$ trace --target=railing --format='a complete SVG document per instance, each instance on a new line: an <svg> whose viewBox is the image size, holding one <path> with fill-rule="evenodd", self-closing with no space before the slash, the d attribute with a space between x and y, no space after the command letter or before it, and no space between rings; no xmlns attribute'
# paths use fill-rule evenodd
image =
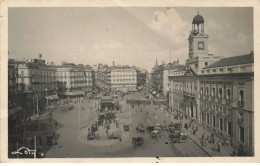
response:
<svg viewBox="0 0 260 166"><path fill-rule="evenodd" d="M227 98L229 99L226 99L226 104L230 104L232 102L231 98Z"/></svg>
<svg viewBox="0 0 260 166"><path fill-rule="evenodd" d="M238 107L244 107L245 103L244 101L238 101L237 104Z"/></svg>

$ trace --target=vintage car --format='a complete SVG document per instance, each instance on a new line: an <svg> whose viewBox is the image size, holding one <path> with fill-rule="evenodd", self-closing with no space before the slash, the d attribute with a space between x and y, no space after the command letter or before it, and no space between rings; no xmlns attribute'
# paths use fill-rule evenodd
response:
<svg viewBox="0 0 260 166"><path fill-rule="evenodd" d="M142 137L132 137L132 143L136 146L142 145L144 141Z"/></svg>
<svg viewBox="0 0 260 166"><path fill-rule="evenodd" d="M174 143L180 143L181 142L181 138L179 134L177 133L172 133L170 134L169 135L169 139Z"/></svg>
<svg viewBox="0 0 260 166"><path fill-rule="evenodd" d="M147 131L150 132L152 132L153 131L155 127L152 125L148 125L147 127Z"/></svg>
<svg viewBox="0 0 260 166"><path fill-rule="evenodd" d="M94 140L95 139L95 135L94 134L90 132L91 133L88 133L87 139L90 140Z"/></svg>
<svg viewBox="0 0 260 166"><path fill-rule="evenodd" d="M145 128L143 124L139 124L136 129L137 131L141 132L145 132Z"/></svg>
<svg viewBox="0 0 260 166"><path fill-rule="evenodd" d="M158 138L160 135L160 131L156 130L152 130L154 131L151 131L151 134L152 138Z"/></svg>
<svg viewBox="0 0 260 166"><path fill-rule="evenodd" d="M179 134L181 139L184 140L188 139L187 138L187 133L183 131L179 131L178 134Z"/></svg>
<svg viewBox="0 0 260 166"><path fill-rule="evenodd" d="M168 127L168 132L169 134L174 133L175 133L175 128L173 127Z"/></svg>
<svg viewBox="0 0 260 166"><path fill-rule="evenodd" d="M124 125L123 127L124 131L129 131L130 129L130 125Z"/></svg>

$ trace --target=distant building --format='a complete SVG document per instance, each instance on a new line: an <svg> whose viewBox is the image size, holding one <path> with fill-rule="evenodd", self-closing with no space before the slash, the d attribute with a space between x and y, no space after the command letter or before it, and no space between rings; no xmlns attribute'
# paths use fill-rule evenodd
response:
<svg viewBox="0 0 260 166"><path fill-rule="evenodd" d="M57 72L56 77L57 75L58 94L63 97L71 97L82 96L89 92L92 92L94 75L94 72L90 69L82 65L76 65L72 63L66 63L61 66L57 66Z"/></svg>
<svg viewBox="0 0 260 166"><path fill-rule="evenodd" d="M136 91L137 89L137 74L136 69L129 67L118 67L110 69L108 73L107 74L107 82L110 84L111 90L126 92L131 91Z"/></svg>
<svg viewBox="0 0 260 166"><path fill-rule="evenodd" d="M40 111L44 111L47 104L49 100L53 101L59 98L55 94L57 90L56 75L56 69L54 66L45 64L45 61L40 58L38 59L34 59L30 62L26 61L21 61L9 60L9 64L10 68L9 69L10 74L9 86L10 84L9 93L12 94L17 94L13 97L9 96L9 101L11 98L11 104L15 98L15 103L19 105L26 110L24 117L27 117L31 115L36 113L36 109ZM14 75L12 74L15 70L15 80L13 77ZM14 81L16 82L14 85Z"/></svg>

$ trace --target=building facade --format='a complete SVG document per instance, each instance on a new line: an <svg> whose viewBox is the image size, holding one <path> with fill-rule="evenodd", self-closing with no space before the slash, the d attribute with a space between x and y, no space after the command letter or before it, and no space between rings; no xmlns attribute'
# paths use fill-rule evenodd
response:
<svg viewBox="0 0 260 166"><path fill-rule="evenodd" d="M220 138L230 141L233 147L238 149L242 147L246 155L254 155L253 123L254 111L253 97L254 87L254 58L253 51L249 54L238 56L219 59L220 57L208 54L207 45L208 34L207 36L204 32L204 21L202 16L198 15L193 18L192 30L189 39L189 58L186 62L187 69L180 72L183 74L177 75L169 75L170 89L169 106L173 112L185 114L186 115L204 128Z"/></svg>
<svg viewBox="0 0 260 166"><path fill-rule="evenodd" d="M136 69L128 67L118 67L111 69L107 74L107 83L108 81L111 87L111 90L126 92L132 91L136 91L137 89L137 74Z"/></svg>
<svg viewBox="0 0 260 166"><path fill-rule="evenodd" d="M89 92L91 92L93 87L94 81L93 83L94 77L94 71L81 65L77 65L70 63L66 64L61 65L63 66L57 66L57 75L56 73L57 79L57 83L59 95L65 97L69 97L82 96Z"/></svg>

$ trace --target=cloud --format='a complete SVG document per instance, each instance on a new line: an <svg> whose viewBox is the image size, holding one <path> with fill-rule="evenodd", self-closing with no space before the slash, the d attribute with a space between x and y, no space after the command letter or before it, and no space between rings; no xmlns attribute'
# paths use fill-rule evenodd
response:
<svg viewBox="0 0 260 166"><path fill-rule="evenodd" d="M148 28L149 27L155 31L156 31L161 34L171 35L172 37L173 33L175 35L182 35L187 33L188 31L189 33L190 24L182 19L175 9L169 9L164 12L160 11L155 11L154 14L154 18L151 23L148 24Z"/></svg>
<svg viewBox="0 0 260 166"><path fill-rule="evenodd" d="M174 9L171 8L165 11L155 11L153 20L151 20L151 22L147 24L148 27L159 34L165 37L166 40L164 42L168 41L167 42L169 45L169 50L165 50L166 52L171 51L172 59L173 60L177 60L177 58L181 60L183 64L188 57L188 44L187 40L190 32L191 24L186 21L182 19L178 12ZM169 55L165 53L165 58L163 59L168 59Z"/></svg>
<svg viewBox="0 0 260 166"><path fill-rule="evenodd" d="M122 46L122 44L118 42L112 41L108 41L106 42L98 43L94 43L93 45L93 49L95 50L110 49L120 49Z"/></svg>

